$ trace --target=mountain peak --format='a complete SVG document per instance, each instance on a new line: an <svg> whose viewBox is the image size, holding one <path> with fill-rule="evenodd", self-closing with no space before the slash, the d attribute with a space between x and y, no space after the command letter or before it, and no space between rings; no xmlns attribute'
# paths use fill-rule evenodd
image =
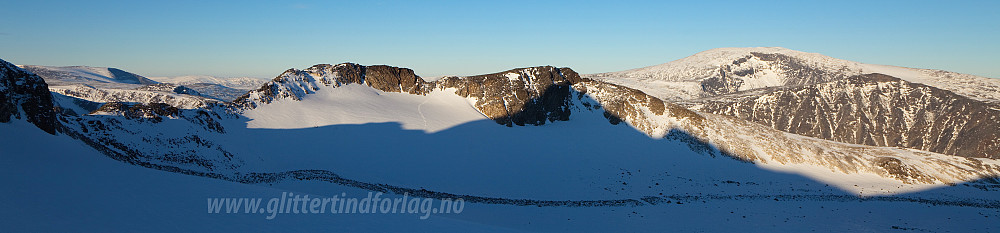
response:
<svg viewBox="0 0 1000 233"><path fill-rule="evenodd" d="M97 83L120 84L140 84L145 85L159 83L142 76L116 68L104 67L78 66L48 66L26 65L20 65L19 67L44 78L46 82L55 85L59 85L69 83Z"/></svg>
<svg viewBox="0 0 1000 233"><path fill-rule="evenodd" d="M720 48L708 50L681 59L658 65L622 71L584 75L587 77L632 87L645 91L660 98L673 101L687 101L755 90L777 87L794 87L838 80L857 75L872 73L880 73L896 77L911 82L934 86L976 99L996 102L1000 102L1000 80L944 71L866 64L834 58L820 54L804 52L778 47L752 47L750 48Z"/></svg>

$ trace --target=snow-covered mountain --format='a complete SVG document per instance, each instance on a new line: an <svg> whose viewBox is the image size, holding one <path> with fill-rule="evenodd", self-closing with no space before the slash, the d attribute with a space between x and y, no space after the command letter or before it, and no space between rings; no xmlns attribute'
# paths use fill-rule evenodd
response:
<svg viewBox="0 0 1000 233"><path fill-rule="evenodd" d="M985 156L971 158L911 149L850 144L785 132L748 120L716 114L707 107L709 103L739 103L748 97L740 87L675 103L626 84L579 76L573 69L544 66L513 69L492 74L424 80L408 68L346 63L289 70L229 103L178 93L177 86L149 86L144 90L104 88L79 84L68 87L47 87L51 92L1 92L10 105L24 105L26 99L41 106L19 113L53 115L52 127L59 140L75 140L114 160L135 166L255 187L272 187L317 195L379 191L391 196L465 199L470 205L466 214L434 216L437 222L466 222L468 228L485 229L489 226L527 231L635 231L748 229L752 231L809 230L819 224L834 230L884 229L889 222L910 229L988 231L997 226L981 222L998 217L1000 161ZM911 93L899 88L909 88L932 95L907 98L955 100L948 92L898 81L874 84L856 89L885 88L884 93ZM759 88L806 88L853 80L851 76L830 78L824 72L804 81L768 76L784 84ZM8 87L40 89L46 83L40 78L8 64L3 82ZM914 110L914 117L959 110L924 104L924 111ZM6 129L26 130L27 121L15 119L0 125ZM966 117L950 117L961 122L995 115L973 111ZM931 216L939 215L947 209L949 221L926 221ZM11 154L28 155L32 149L17 147ZM12 159L8 166L31 163L26 159ZM0 138L16 138L12 132L0 130ZM801 67L793 69L805 74L818 68ZM387 215L358 218L384 220ZM703 223L704 227L691 227L689 223ZM956 102L934 102L951 106Z"/></svg>
<svg viewBox="0 0 1000 233"><path fill-rule="evenodd" d="M880 73L896 77L909 82L919 83L951 91L964 96L978 100L992 102L1000 102L1000 80L939 70L919 69L861 63L833 58L819 54L802 52L778 47L759 47L755 48L722 48L709 50L678 60L659 65L617 72L583 75L587 77L633 87L663 99L673 101L688 101L700 98L756 90L764 88L808 85L838 80L856 75L872 73Z"/></svg>
<svg viewBox="0 0 1000 233"><path fill-rule="evenodd" d="M157 82L136 74L124 71L119 69L106 67L72 66L59 67L49 66L21 65L20 67L30 72L43 77L49 85L57 86L69 83L85 83L94 85L107 84L137 84L141 85L156 84Z"/></svg>
<svg viewBox="0 0 1000 233"><path fill-rule="evenodd" d="M130 102L146 104L157 103L165 103L172 106L185 109L199 108L224 101L191 88L177 84L156 82L139 75L113 68L80 66L58 67L22 65L21 68L32 73L36 72L48 84L48 89L57 95L56 98L68 97L72 99L94 103L78 109L85 113L95 110L94 104L99 104L117 102Z"/></svg>
<svg viewBox="0 0 1000 233"><path fill-rule="evenodd" d="M732 116L770 126L782 131L841 142L866 145L909 148L962 156L992 158L1000 157L1000 138L996 135L1000 104L1000 80L942 71L865 64L781 48L722 48L707 51L679 60L656 66L618 72L586 75L584 76L637 88L655 96L680 103L697 111Z"/></svg>
<svg viewBox="0 0 1000 233"><path fill-rule="evenodd" d="M706 101L693 108L699 111L732 116L766 125L784 131L814 137L850 143L867 145L911 148L940 153L970 157L1000 158L1000 106L971 99L935 87L904 81L894 77L880 74L867 74L825 83L788 88L760 94Z"/></svg>

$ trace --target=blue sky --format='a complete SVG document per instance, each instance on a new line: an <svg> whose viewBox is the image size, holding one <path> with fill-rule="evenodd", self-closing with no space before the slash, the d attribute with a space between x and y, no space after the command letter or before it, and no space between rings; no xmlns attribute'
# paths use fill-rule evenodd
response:
<svg viewBox="0 0 1000 233"><path fill-rule="evenodd" d="M365 64L384 64L412 68L421 76L466 75L496 72L516 67L547 65L571 67L582 73L608 72L659 64L718 47L777 46L861 62L938 69L1000 78L1000 1L659 1L637 2L615 1L258 1L82 1L0 0L0 58L16 64L113 66L147 76L198 75L272 77L289 68L305 68L315 64L350 62Z"/></svg>

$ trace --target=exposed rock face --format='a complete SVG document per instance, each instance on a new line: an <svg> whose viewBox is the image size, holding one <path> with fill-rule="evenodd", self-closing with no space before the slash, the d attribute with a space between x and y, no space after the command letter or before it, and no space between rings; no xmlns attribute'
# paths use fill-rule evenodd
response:
<svg viewBox="0 0 1000 233"><path fill-rule="evenodd" d="M151 91L155 91L172 92L178 94L184 94L198 96L202 94L190 88L180 85L165 83L160 83L158 84L152 84L141 87L135 90Z"/></svg>
<svg viewBox="0 0 1000 233"><path fill-rule="evenodd" d="M703 126L704 117L684 107L664 101L638 90L627 87L609 83L587 79L583 79L579 84L573 85L575 89L596 99L604 109L605 117L609 119L610 123L615 124L626 121L641 131L655 137L665 136L668 129L656 124L654 118L661 116L666 119L684 122L671 122L667 127L685 128L685 130L692 130Z"/></svg>
<svg viewBox="0 0 1000 233"><path fill-rule="evenodd" d="M421 78L415 75L413 70L406 68L401 68L382 65L364 67L364 81L370 86L377 89L388 92L398 92L414 94L425 94L430 90L427 87L428 83Z"/></svg>
<svg viewBox="0 0 1000 233"><path fill-rule="evenodd" d="M108 114L121 115L128 119L151 119L157 122L162 121L162 117L175 117L179 115L179 109L164 103L137 104L117 102L111 102L104 105L90 114Z"/></svg>
<svg viewBox="0 0 1000 233"><path fill-rule="evenodd" d="M48 89L48 85L44 82L42 78L19 68L5 61L0 60L0 122L10 122L12 118L22 119L23 116L29 122L35 125L46 132L54 135L57 123L52 100L52 96Z"/></svg>
<svg viewBox="0 0 1000 233"><path fill-rule="evenodd" d="M734 100L710 101L698 106L699 111L732 116L766 125L782 131L842 142L875 146L904 147L967 157L1000 158L1000 107L977 101L938 88L907 82L887 75L869 74L821 84L785 89L759 95L740 97Z"/></svg>
<svg viewBox="0 0 1000 233"><path fill-rule="evenodd" d="M497 73L466 77L448 77L438 81L438 86L442 88L455 88L458 95L475 100L474 106L485 115L500 124L509 126L516 125L542 125L549 121L563 121L568 120L571 112L569 108L572 83L581 81L579 75L575 72L568 68L557 68L549 66L542 67L520 68Z"/></svg>

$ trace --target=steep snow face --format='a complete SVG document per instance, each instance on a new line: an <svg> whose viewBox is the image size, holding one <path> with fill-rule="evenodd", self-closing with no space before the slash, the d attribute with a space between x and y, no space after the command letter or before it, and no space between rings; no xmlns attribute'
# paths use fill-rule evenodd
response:
<svg viewBox="0 0 1000 233"><path fill-rule="evenodd" d="M772 48L722 48L705 51L682 59L659 65L617 72L583 75L586 77L610 82L636 88L668 101L683 101L772 87L808 85L836 80L860 74L879 73L895 76L907 81L933 86L975 99L1000 103L1000 80L937 70L929 70L866 64L838 59L818 54L771 47Z"/></svg>
<svg viewBox="0 0 1000 233"><path fill-rule="evenodd" d="M436 132L468 122L488 119L467 103L467 99L455 95L453 89L436 90L424 95L415 95L403 93L384 92L361 84L350 84L334 88L330 87L320 88L296 101L290 99L280 100L245 112L244 116L250 119L247 128L287 129L316 127L334 125L394 122L401 124L403 129Z"/></svg>
<svg viewBox="0 0 1000 233"><path fill-rule="evenodd" d="M64 67L44 66L24 65L20 67L42 77L51 85L64 85L67 83L85 83L94 85L107 84L138 84L145 85L158 83L157 82L136 74L127 72L116 68L80 66L68 66Z"/></svg>

